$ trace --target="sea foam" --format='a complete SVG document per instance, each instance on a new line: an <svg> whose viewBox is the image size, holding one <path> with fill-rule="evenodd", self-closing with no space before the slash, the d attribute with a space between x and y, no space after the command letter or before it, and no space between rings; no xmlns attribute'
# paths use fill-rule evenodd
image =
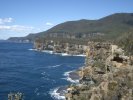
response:
<svg viewBox="0 0 133 100"><path fill-rule="evenodd" d="M57 88L53 89L51 89L49 93L50 93L51 97L58 100L65 100L65 96L59 95L61 94L57 92L59 88L58 86Z"/></svg>
<svg viewBox="0 0 133 100"><path fill-rule="evenodd" d="M71 73L75 71L67 71L69 72L65 72L64 75L65 77L66 75L66 78L62 78L62 79L66 79L68 81L72 83L79 83L79 80L77 78L76 80L71 78L70 76L70 72Z"/></svg>

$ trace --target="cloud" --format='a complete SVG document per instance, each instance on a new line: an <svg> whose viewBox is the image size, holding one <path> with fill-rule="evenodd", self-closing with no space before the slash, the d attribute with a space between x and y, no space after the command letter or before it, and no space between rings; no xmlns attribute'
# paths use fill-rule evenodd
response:
<svg viewBox="0 0 133 100"><path fill-rule="evenodd" d="M0 30L6 30L18 32L24 32L31 31L35 28L32 27L19 25L9 25L11 26L5 25L0 25Z"/></svg>
<svg viewBox="0 0 133 100"><path fill-rule="evenodd" d="M48 22L46 24L47 26L51 26L55 24Z"/></svg>
<svg viewBox="0 0 133 100"><path fill-rule="evenodd" d="M26 26L20 25L7 25L7 23L12 23L13 22L13 18L9 18L11 17L7 18L0 18L0 30L5 30L17 32L28 32L33 30L33 27Z"/></svg>
<svg viewBox="0 0 133 100"><path fill-rule="evenodd" d="M0 18L0 24L11 23L13 20L13 18L2 18L4 19Z"/></svg>

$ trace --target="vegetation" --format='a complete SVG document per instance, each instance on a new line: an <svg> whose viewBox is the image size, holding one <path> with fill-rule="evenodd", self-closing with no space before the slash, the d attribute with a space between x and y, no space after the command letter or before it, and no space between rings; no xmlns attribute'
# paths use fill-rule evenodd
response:
<svg viewBox="0 0 133 100"><path fill-rule="evenodd" d="M126 33L120 37L118 38L117 43L119 45L125 50L127 54L131 53L129 54L133 55L133 32L129 32L127 33Z"/></svg>
<svg viewBox="0 0 133 100"><path fill-rule="evenodd" d="M129 31L133 30L133 13L118 13L96 20L88 20L84 19L76 21L68 21L57 25L50 29L46 31L35 34L29 34L28 36L20 38L9 38L9 40L23 40L28 39L30 41L34 41L36 37L37 38L43 38L43 39L47 37L50 38L56 38L77 39L81 39L81 38L85 40L90 39L98 40L107 39L115 39L125 33Z"/></svg>

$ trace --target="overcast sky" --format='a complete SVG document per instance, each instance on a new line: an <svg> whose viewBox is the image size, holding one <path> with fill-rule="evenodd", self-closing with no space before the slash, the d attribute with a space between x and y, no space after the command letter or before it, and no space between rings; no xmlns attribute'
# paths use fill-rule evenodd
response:
<svg viewBox="0 0 133 100"><path fill-rule="evenodd" d="M98 19L105 16L115 13L122 13L120 12L132 13L133 11L133 0L0 0L0 39L6 39L10 37L14 37L25 36L30 33L35 33L39 32L44 31L58 24L66 21L84 19Z"/></svg>

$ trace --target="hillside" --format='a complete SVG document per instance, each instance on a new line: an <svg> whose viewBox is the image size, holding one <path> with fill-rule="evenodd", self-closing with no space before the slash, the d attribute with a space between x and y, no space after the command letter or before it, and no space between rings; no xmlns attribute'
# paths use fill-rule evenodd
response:
<svg viewBox="0 0 133 100"><path fill-rule="evenodd" d="M133 55L133 32L128 32L130 33L126 33L118 38L116 41L116 43L124 49L127 55Z"/></svg>
<svg viewBox="0 0 133 100"><path fill-rule="evenodd" d="M133 30L133 13L116 13L97 20L88 20L84 19L75 21L68 21L57 25L46 31L35 34L31 34L27 36L22 38L18 38L18 40L22 39L23 40L27 39L31 41L35 40L35 38L40 37L45 37L62 38L73 38L71 39L80 38L96 38L100 36L100 37L104 38L108 38L110 39L115 37L116 38L124 33L128 32ZM9 38L9 40L14 40L17 38Z"/></svg>

